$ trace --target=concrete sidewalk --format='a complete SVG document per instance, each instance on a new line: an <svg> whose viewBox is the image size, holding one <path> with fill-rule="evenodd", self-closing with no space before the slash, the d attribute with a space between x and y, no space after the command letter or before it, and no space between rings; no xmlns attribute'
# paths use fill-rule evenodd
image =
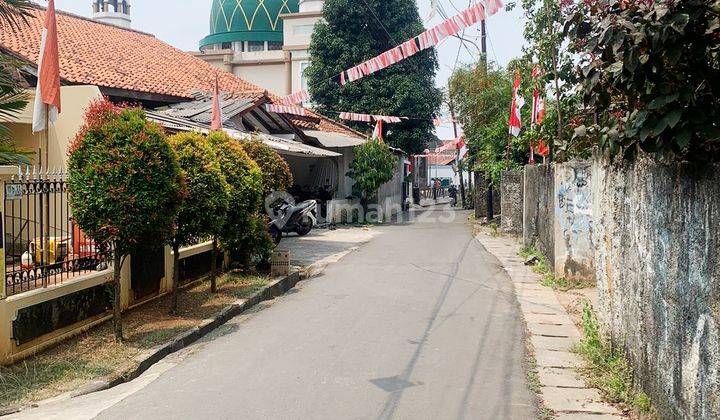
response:
<svg viewBox="0 0 720 420"><path fill-rule="evenodd" d="M600 420L605 419L618 420L624 418L620 411L609 404L603 402L597 389L587 387L575 371L581 364L580 358L570 350L581 338L581 334L559 301L554 291L541 285L541 276L533 272L518 255L521 246L514 238L496 237L481 233L477 238L486 249L498 258L512 280L518 300L530 334L530 341L534 349L542 395L545 406L556 413L557 419Z"/></svg>
<svg viewBox="0 0 720 420"><path fill-rule="evenodd" d="M316 264L335 261L365 243L369 242L373 237L379 234L378 230L371 227L342 227L333 230L327 229L315 229L306 236L301 237L294 234L283 236L277 250L290 251L290 265L303 268Z"/></svg>

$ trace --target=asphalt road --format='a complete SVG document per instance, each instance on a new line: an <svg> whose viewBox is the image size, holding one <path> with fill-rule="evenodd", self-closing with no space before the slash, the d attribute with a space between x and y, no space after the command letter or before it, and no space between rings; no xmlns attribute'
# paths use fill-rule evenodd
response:
<svg viewBox="0 0 720 420"><path fill-rule="evenodd" d="M234 323L226 332L205 343L200 349L100 413L100 419L514 419L536 418L533 396L528 387L524 367L524 327L509 279L498 263L472 236L465 211L456 213L455 221L447 222L448 212L428 211L419 220L378 228L379 234L367 244L326 269L323 275L307 282L259 312Z"/></svg>

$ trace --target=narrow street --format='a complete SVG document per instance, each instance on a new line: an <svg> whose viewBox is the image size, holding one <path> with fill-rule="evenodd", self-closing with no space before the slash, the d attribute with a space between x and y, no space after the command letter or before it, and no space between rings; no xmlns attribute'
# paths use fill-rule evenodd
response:
<svg viewBox="0 0 720 420"><path fill-rule="evenodd" d="M436 208L424 212L414 221L375 228L378 232L372 240L337 263L329 265L323 275L305 282L261 311L230 323L225 333L205 342L198 350L151 381L120 398L111 398L113 390L71 400L65 405L108 404L100 409L83 411L104 419L216 418L275 419L519 419L535 418L534 397L528 387L524 367L524 326L508 277L496 260L472 237L466 211L451 212ZM63 411L54 411L55 416L63 417Z"/></svg>

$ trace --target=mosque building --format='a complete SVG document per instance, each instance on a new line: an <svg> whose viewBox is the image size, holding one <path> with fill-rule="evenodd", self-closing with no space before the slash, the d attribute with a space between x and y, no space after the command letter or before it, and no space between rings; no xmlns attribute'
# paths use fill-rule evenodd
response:
<svg viewBox="0 0 720 420"><path fill-rule="evenodd" d="M128 0L93 0L92 5L92 19L104 23L126 28L131 28L130 5Z"/></svg>
<svg viewBox="0 0 720 420"><path fill-rule="evenodd" d="M200 41L200 51L192 54L216 67L232 73L273 93L283 96L306 88L306 81L303 73L310 63L308 50L314 26L322 17L323 0L213 0L210 22L210 34Z"/></svg>

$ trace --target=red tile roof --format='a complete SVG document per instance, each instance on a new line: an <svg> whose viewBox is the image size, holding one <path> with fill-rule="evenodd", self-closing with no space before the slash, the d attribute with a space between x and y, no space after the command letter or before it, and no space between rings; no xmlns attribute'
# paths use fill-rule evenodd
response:
<svg viewBox="0 0 720 420"><path fill-rule="evenodd" d="M105 87L188 98L192 98L192 92L201 89L210 89L216 69L207 63L167 44L148 34L101 23L67 13L57 12L61 77L72 84L90 84ZM21 58L33 63L37 63L45 10L41 8L31 9L27 24L15 29L0 23L0 47ZM221 88L239 97L259 97L265 90L228 73L219 72Z"/></svg>
<svg viewBox="0 0 720 420"><path fill-rule="evenodd" d="M447 152L443 152L445 153L437 154L431 153L428 157L428 165L436 165L440 166L451 165L455 160L457 156Z"/></svg>
<svg viewBox="0 0 720 420"><path fill-rule="evenodd" d="M215 74L219 75L220 89L233 97L258 99L267 91L228 72L220 71L208 63L176 48L144 32L122 28L98 22L66 12L57 11L61 79L73 84L85 84L192 99L194 92L211 89ZM30 11L26 24L14 29L0 22L0 48L31 63L37 63L45 10L41 6ZM341 124L311 112L312 116L320 121L307 128L355 136L361 134ZM277 95L267 94L273 101L279 99Z"/></svg>

